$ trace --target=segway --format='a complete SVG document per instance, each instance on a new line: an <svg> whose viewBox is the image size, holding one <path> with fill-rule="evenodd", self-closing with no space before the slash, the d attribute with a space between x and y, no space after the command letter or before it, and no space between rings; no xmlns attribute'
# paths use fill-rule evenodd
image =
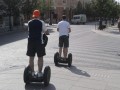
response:
<svg viewBox="0 0 120 90"><path fill-rule="evenodd" d="M39 77L38 78L37 71L34 76L32 76L32 72L30 66L27 66L24 71L24 73L23 78L25 83L28 84L32 83L33 82L44 82L44 85L45 87L49 85L51 74L51 70L49 66L46 66L44 70L43 76Z"/></svg>
<svg viewBox="0 0 120 90"><path fill-rule="evenodd" d="M71 68L72 62L72 54L70 53L69 52L68 57L65 61L63 57L59 57L59 53L57 51L54 55L54 60L55 66L58 66L60 62L61 63L65 63L66 64L67 63L69 68L70 66Z"/></svg>

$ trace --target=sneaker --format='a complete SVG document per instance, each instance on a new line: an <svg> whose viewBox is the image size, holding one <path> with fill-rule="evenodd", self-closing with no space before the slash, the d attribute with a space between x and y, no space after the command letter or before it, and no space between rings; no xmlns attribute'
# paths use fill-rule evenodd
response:
<svg viewBox="0 0 120 90"><path fill-rule="evenodd" d="M42 77L43 76L42 72L38 72L38 77Z"/></svg>

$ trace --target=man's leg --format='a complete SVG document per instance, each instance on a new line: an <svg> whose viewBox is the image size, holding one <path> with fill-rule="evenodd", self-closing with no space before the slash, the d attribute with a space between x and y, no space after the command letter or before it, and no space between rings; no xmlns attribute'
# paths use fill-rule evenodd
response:
<svg viewBox="0 0 120 90"><path fill-rule="evenodd" d="M67 58L68 48L63 48L63 52L65 60Z"/></svg>
<svg viewBox="0 0 120 90"><path fill-rule="evenodd" d="M64 46L63 51L64 57L66 60L68 51L69 43L69 37L68 36L64 38Z"/></svg>
<svg viewBox="0 0 120 90"><path fill-rule="evenodd" d="M61 57L62 51L62 47L59 47L59 57Z"/></svg>
<svg viewBox="0 0 120 90"><path fill-rule="evenodd" d="M29 57L29 65L31 68L33 73L34 71L34 57Z"/></svg>
<svg viewBox="0 0 120 90"><path fill-rule="evenodd" d="M63 39L61 35L59 38L59 57L63 56L62 55L63 43Z"/></svg>
<svg viewBox="0 0 120 90"><path fill-rule="evenodd" d="M38 57L38 71L41 72L42 72L43 64L43 57Z"/></svg>

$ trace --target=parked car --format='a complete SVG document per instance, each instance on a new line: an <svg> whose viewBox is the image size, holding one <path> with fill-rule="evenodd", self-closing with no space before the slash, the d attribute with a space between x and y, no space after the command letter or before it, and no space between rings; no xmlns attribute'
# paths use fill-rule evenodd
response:
<svg viewBox="0 0 120 90"><path fill-rule="evenodd" d="M77 15L73 15L73 19L72 17L71 22L73 24L85 24L87 20L87 18L85 14L81 14Z"/></svg>

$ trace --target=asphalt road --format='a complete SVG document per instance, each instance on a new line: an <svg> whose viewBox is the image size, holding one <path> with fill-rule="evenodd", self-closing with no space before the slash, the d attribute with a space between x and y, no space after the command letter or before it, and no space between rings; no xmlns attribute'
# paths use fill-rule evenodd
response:
<svg viewBox="0 0 120 90"><path fill-rule="evenodd" d="M48 27L50 32L48 44L46 48L46 52L47 54L44 58L44 66L49 65L51 68L52 72L51 81L49 87L45 88L41 85L35 84L30 85L32 86L26 86L23 81L22 77L24 68L28 65L28 57L26 56L27 40L27 33L28 32L24 31L18 33L16 32L3 35L0 36L0 86L0 90L120 90L120 87L118 83L120 83L120 77L119 79L120 71L120 46L119 48L120 43L120 39L118 38L113 37L96 33L92 31L95 27L94 24L89 24L85 25L71 25L72 31L70 34L70 44L69 51L73 56L73 60L72 67L68 69L66 65L61 65L60 67L56 67L54 64L54 53L58 51L58 33L56 30L56 26ZM37 60L35 60L35 64L37 68Z"/></svg>

